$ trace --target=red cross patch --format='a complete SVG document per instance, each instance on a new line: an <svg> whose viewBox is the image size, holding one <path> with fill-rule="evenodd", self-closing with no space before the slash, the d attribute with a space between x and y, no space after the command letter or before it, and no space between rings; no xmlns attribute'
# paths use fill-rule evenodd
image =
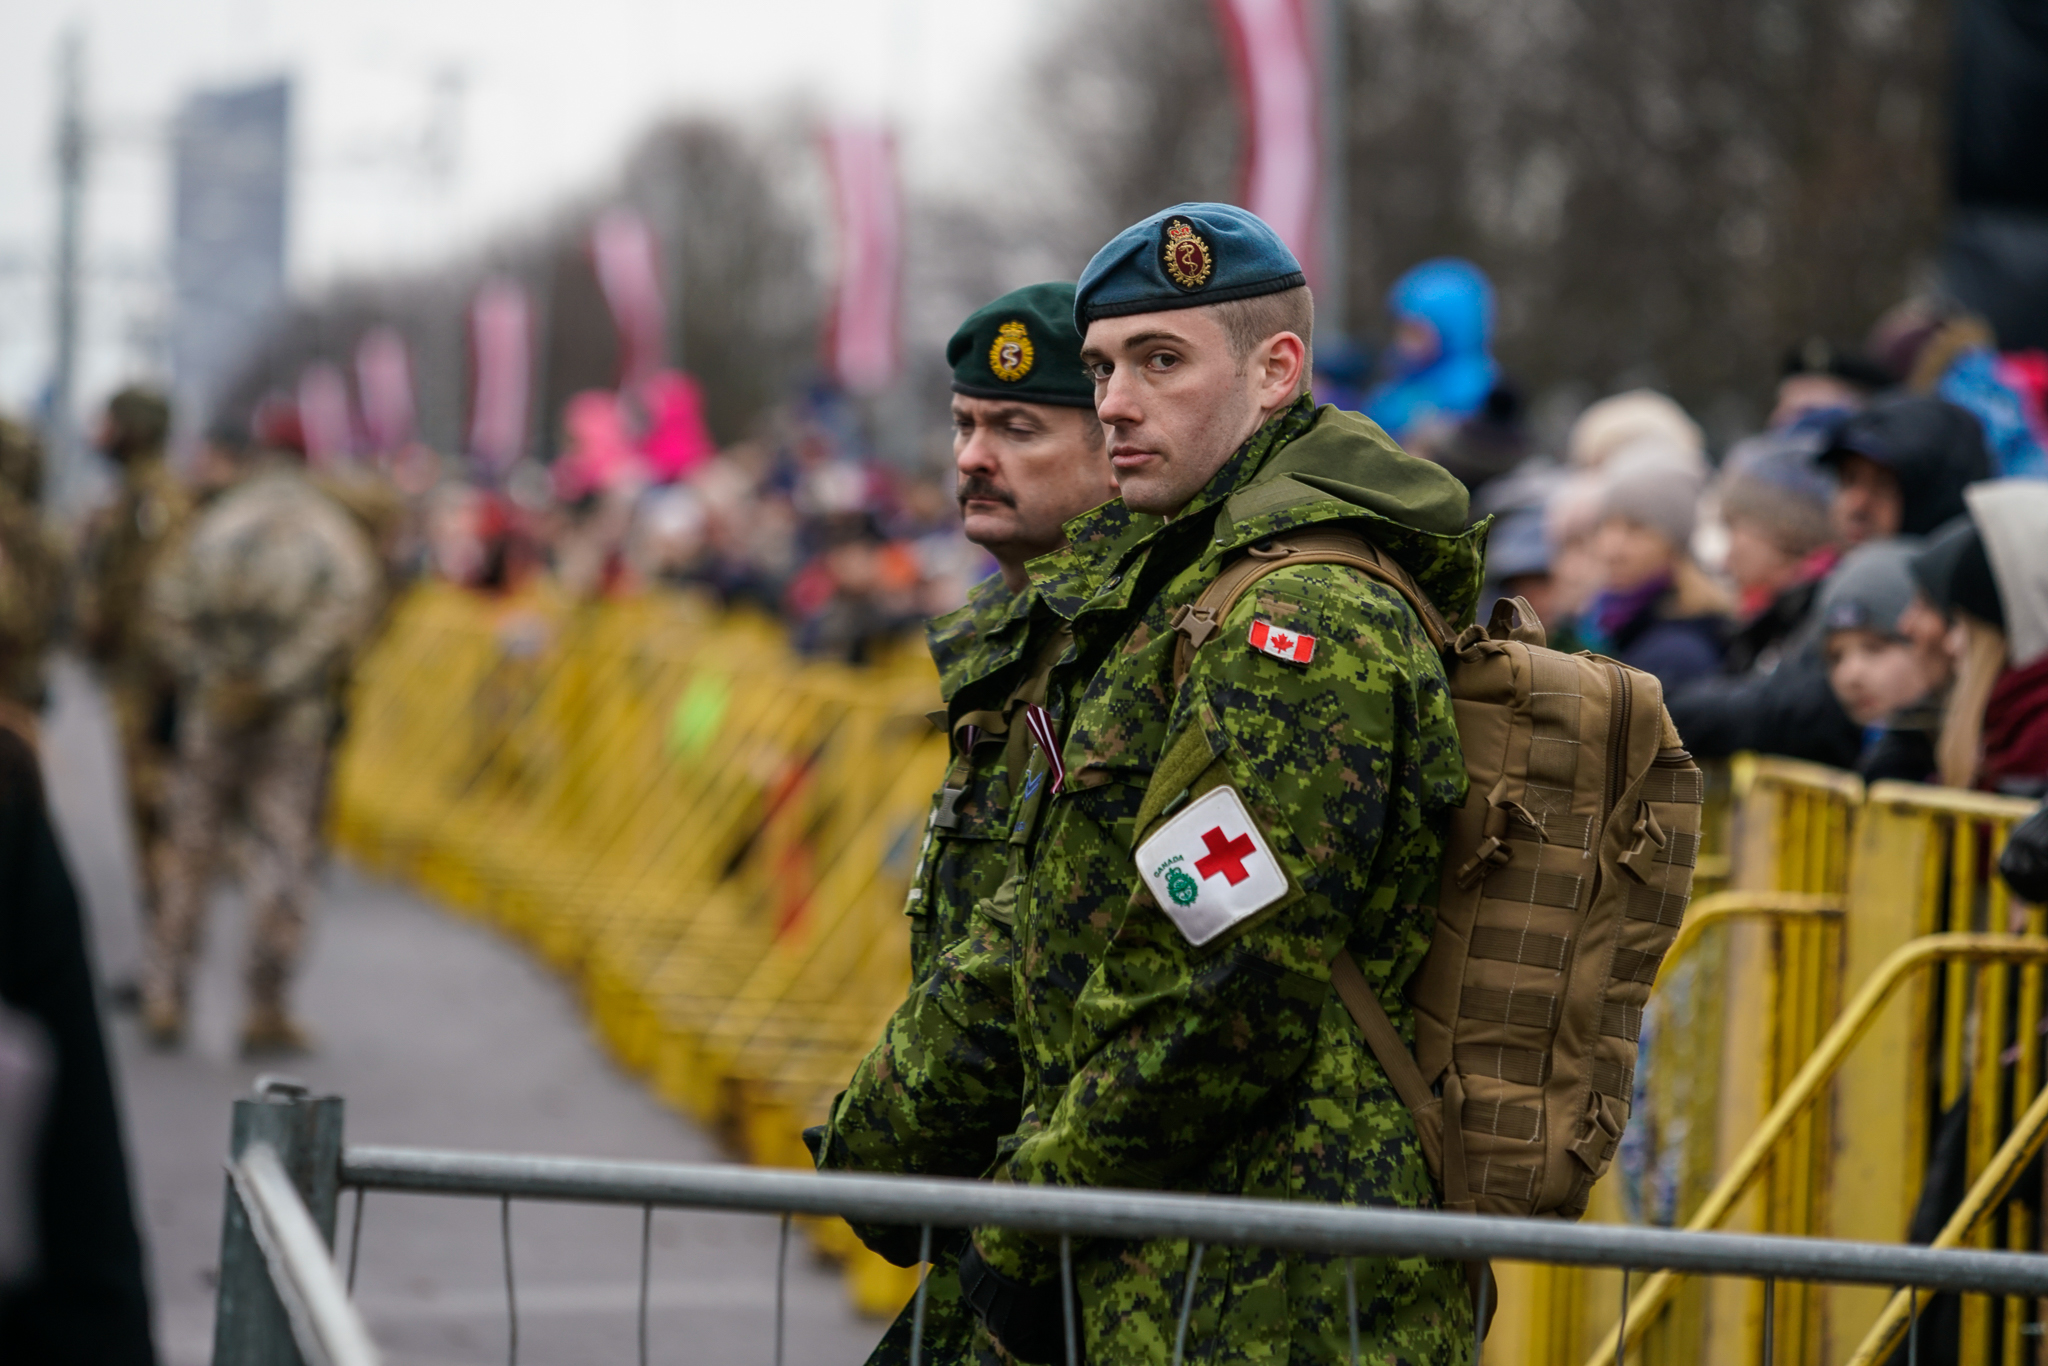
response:
<svg viewBox="0 0 2048 1366"><path fill-rule="evenodd" d="M1194 945L1204 945L1235 924L1281 899L1288 893L1288 879L1237 792L1228 786L1215 788L1192 801L1142 842L1136 851L1137 868L1159 907Z"/></svg>
<svg viewBox="0 0 2048 1366"><path fill-rule="evenodd" d="M1312 658L1316 642L1313 636L1276 627L1262 619L1254 619L1250 627L1249 642L1253 647L1277 658L1306 665Z"/></svg>

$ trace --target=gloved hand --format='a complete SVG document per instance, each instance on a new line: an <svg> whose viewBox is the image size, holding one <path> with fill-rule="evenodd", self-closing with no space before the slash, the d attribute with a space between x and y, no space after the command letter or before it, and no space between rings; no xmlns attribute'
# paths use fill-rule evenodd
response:
<svg viewBox="0 0 2048 1366"><path fill-rule="evenodd" d="M234 677L216 681L206 686L200 694L200 706L211 721L222 730L243 730L262 719L271 708L271 699L254 681L246 678Z"/></svg>
<svg viewBox="0 0 2048 1366"><path fill-rule="evenodd" d="M962 1297L994 1339L1018 1361L1046 1366L1066 1362L1065 1322L1060 1283L1026 1284L999 1273L986 1263L970 1239L959 1256L958 1271ZM1077 1303L1073 1305L1077 1354L1083 1341Z"/></svg>
<svg viewBox="0 0 2048 1366"><path fill-rule="evenodd" d="M2048 805L2044 807L2013 829L1999 861L1999 871L2015 895L2026 901L2038 904L2048 903Z"/></svg>

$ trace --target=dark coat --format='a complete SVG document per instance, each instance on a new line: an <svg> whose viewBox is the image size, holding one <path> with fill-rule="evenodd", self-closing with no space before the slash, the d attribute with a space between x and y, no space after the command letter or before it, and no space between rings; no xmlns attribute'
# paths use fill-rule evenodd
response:
<svg viewBox="0 0 2048 1366"><path fill-rule="evenodd" d="M1790 757L1841 768L1855 768L1864 748L1864 729L1844 712L1829 685L1825 659L1818 641L1809 641L1769 673L1706 679L1667 696L1667 704L1684 745L1700 758L1719 758L1746 751Z"/></svg>
<svg viewBox="0 0 2048 1366"><path fill-rule="evenodd" d="M40 1268L31 1281L0 1298L0 1355L9 1361L147 1366L155 1360L143 1264L120 1126L77 899L49 822L35 752L16 732L0 726L0 862L8 892L0 907L0 1000L42 1024L52 1046L56 1071L36 1161Z"/></svg>

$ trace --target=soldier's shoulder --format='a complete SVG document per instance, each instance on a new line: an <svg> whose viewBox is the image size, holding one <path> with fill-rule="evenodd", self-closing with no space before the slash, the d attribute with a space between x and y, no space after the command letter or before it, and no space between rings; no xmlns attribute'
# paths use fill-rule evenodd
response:
<svg viewBox="0 0 2048 1366"><path fill-rule="evenodd" d="M1007 640L1007 629L1019 605L1017 597L1010 593L999 574L992 574L969 589L966 602L954 611L931 619L927 625L927 645L940 677L941 695L948 700L963 687L993 671L1009 653L1000 648L999 637Z"/></svg>
<svg viewBox="0 0 2048 1366"><path fill-rule="evenodd" d="M1413 608L1397 588L1361 568L1337 563L1286 564L1261 577L1239 600L1232 612L1233 618L1255 612L1262 598L1284 597L1311 610L1328 628L1398 636L1404 644L1421 632L1421 623Z"/></svg>

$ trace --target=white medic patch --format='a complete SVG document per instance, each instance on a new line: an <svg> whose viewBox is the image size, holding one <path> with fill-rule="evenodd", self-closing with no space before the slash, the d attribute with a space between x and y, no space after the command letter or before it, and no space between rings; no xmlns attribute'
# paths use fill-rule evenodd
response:
<svg viewBox="0 0 2048 1366"><path fill-rule="evenodd" d="M1254 619L1249 630L1249 644L1270 655L1291 662L1306 664L1311 661L1316 643L1315 637L1274 626L1262 619Z"/></svg>
<svg viewBox="0 0 2048 1366"><path fill-rule="evenodd" d="M1202 946L1236 923L1281 900L1288 890L1287 878L1237 792L1228 786L1215 788L1189 804L1136 849L1139 872L1160 906L1194 946Z"/></svg>

